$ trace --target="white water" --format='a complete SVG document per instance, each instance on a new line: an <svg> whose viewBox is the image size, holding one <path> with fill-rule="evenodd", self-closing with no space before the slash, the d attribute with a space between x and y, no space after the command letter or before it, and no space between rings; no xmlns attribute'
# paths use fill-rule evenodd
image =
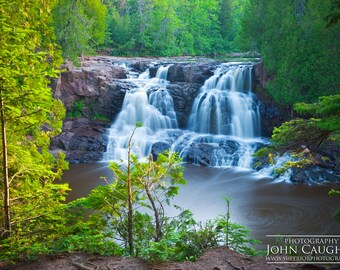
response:
<svg viewBox="0 0 340 270"><path fill-rule="evenodd" d="M230 64L220 66L212 77L208 79L202 87L200 93L194 103L188 125L188 129L200 133L206 133L230 135L242 138L253 138L260 135L260 119L258 107L254 100L254 96L251 91L252 85L252 66L237 64Z"/></svg>
<svg viewBox="0 0 340 270"><path fill-rule="evenodd" d="M137 122L141 122L143 126L136 129L133 141L133 152L142 157L148 156L151 152L152 145L157 142L165 142L171 145L171 150L178 152L185 162L211 166L229 166L251 168L252 156L259 144L264 142L257 137L260 133L260 120L258 108L252 93L252 65L238 63L220 64L212 77L206 80L194 102L188 124L188 130L178 130L175 137L171 130L178 128L173 100L166 87L169 82L166 80L169 67L160 66L155 78L149 78L149 70L135 78L129 78L137 86L126 93L121 111L109 130L107 151L104 155L104 161L113 160L126 160L128 143Z"/></svg>
<svg viewBox="0 0 340 270"><path fill-rule="evenodd" d="M239 63L230 63L219 66L216 70L213 76L206 80L195 100L188 123L188 129L192 131L181 136L172 147L172 150L179 152L184 161L211 166L234 166L246 168L250 168L253 160L252 156L258 144L264 142L256 136L260 136L260 116L258 106L255 101L252 91L252 66Z"/></svg>
<svg viewBox="0 0 340 270"><path fill-rule="evenodd" d="M121 111L108 131L108 143L107 150L103 158L105 161L112 160L125 160L127 157L128 142L137 122L140 122L143 126L136 129L133 141L134 152L141 157L146 156L150 153L152 145L156 142L162 141L164 130L169 129L177 128L177 124L176 115L173 108L173 101L166 89L167 82L166 79L169 66L165 67L161 66L158 70L155 78L149 79L148 70L136 79L130 79L135 83L136 88L130 90L126 93ZM150 92L150 96L148 98L148 92Z"/></svg>

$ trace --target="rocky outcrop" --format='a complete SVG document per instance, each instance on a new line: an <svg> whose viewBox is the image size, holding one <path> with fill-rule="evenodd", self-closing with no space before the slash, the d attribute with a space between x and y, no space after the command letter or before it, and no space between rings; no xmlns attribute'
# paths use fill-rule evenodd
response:
<svg viewBox="0 0 340 270"><path fill-rule="evenodd" d="M194 63L196 64L176 64L172 65L169 69L168 76L168 80L171 82L179 82L194 83L198 84L203 85L206 79L207 79L213 75L213 70L215 69L216 63L208 63L200 64Z"/></svg>
<svg viewBox="0 0 340 270"><path fill-rule="evenodd" d="M247 155L249 157L249 152L253 152L257 151L261 146L262 148L262 143L257 143L255 142L249 145L244 144L244 142L238 141L232 139L222 138L218 141L214 143L208 143L204 142L204 137L202 141L198 140L190 144L183 152L183 159L187 162L204 166L242 166L244 162L243 161Z"/></svg>
<svg viewBox="0 0 340 270"><path fill-rule="evenodd" d="M105 58L90 58L81 63L81 67L78 68L68 63L65 66L66 71L60 74L59 78L52 82L53 96L62 101L67 111L66 118L64 121L63 132L51 141L51 147L52 153L60 150L66 153L67 160L73 163L78 163L91 162L101 160L103 153L106 149L106 145L105 130L110 124L121 109L126 91L134 87L131 83L124 81L127 77L125 69L121 66L116 65L114 62Z"/></svg>
<svg viewBox="0 0 340 270"><path fill-rule="evenodd" d="M266 137L270 137L274 128L280 126L284 122L290 119L290 108L280 105L271 98L267 93L265 89L267 85L270 78L266 71L262 62L254 65L254 92L258 100L259 108L261 119L261 134Z"/></svg>
<svg viewBox="0 0 340 270"><path fill-rule="evenodd" d="M61 151L65 153L68 161L72 163L83 163L97 161L101 160L103 152L106 150L107 141L106 140L105 131L108 126L108 122L96 120L95 121L84 118L80 118L76 119L66 119L63 124L63 132L52 140L51 147L52 153Z"/></svg>
<svg viewBox="0 0 340 270"><path fill-rule="evenodd" d="M192 143L186 155L185 160L190 163L206 166L213 166L212 161L213 156L213 151L219 147L217 147L207 143Z"/></svg>
<svg viewBox="0 0 340 270"><path fill-rule="evenodd" d="M59 78L52 83L55 98L60 99L64 104L67 110L67 119L65 120L63 133L52 141L52 149L60 149L66 152L68 160L72 162L88 162L100 160L106 146L105 137L102 128L109 126L121 110L126 91L137 86L126 79L128 75L125 67L129 66L132 70L130 74L136 76L150 67L150 75L155 76L159 65L173 64L169 67L167 89L173 99L174 107L176 112L179 128L186 129L194 101L206 79L212 76L214 71L219 64L209 61L203 62L175 63L170 59L152 59L138 58L134 59L106 57L90 57L83 60L80 67L75 67L70 64L65 65L66 72L61 73ZM279 108L275 106L271 100L261 92L267 78L262 65L256 65L254 70L257 93L260 100L260 110L262 118L263 135L269 136L274 126L279 125L283 118ZM187 157L202 156L202 165L209 165L210 161L204 152L212 150L203 145L198 144ZM159 148L163 151L165 146L158 145L155 149ZM161 63L154 66L155 61Z"/></svg>
<svg viewBox="0 0 340 270"><path fill-rule="evenodd" d="M191 109L195 99L199 92L201 85L194 83L187 84L189 83L178 82L180 83L169 84L167 87L168 90L173 99L174 104L174 108L176 112L178 123L180 128L186 128L190 115Z"/></svg>
<svg viewBox="0 0 340 270"><path fill-rule="evenodd" d="M176 63L171 65L168 72L167 80L173 83L179 82L188 83L194 83L198 84L203 85L206 79L207 79L213 75L213 71L216 67L217 63L210 63ZM156 66L150 67L150 76L155 78L159 65L154 65ZM172 63L161 63L164 65Z"/></svg>
<svg viewBox="0 0 340 270"><path fill-rule="evenodd" d="M257 85L263 89L265 89L270 79L270 77L268 73L266 71L263 62L261 62L254 65L254 72L256 83Z"/></svg>
<svg viewBox="0 0 340 270"><path fill-rule="evenodd" d="M293 168L290 179L293 182L304 182L311 183L316 182L321 183L326 181L331 182L340 182L340 157L339 159L340 151L340 147L337 146L335 142L331 141L324 141L320 147L313 155L313 164L304 166L301 168Z"/></svg>
<svg viewBox="0 0 340 270"><path fill-rule="evenodd" d="M82 67L79 68L69 65L67 71L60 74L58 80L54 84L54 97L62 101L69 115L74 109L75 102L81 102L83 108L78 113L82 116L88 118L95 118L99 115L111 122L116 115L120 111L126 90L132 87L129 83L117 79L123 79L127 78L126 73L124 68L104 61L95 61L91 60L82 62Z"/></svg>

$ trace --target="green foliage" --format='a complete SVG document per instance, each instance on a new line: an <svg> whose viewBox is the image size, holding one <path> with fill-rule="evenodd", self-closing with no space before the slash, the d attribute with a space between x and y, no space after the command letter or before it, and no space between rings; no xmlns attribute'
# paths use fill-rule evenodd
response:
<svg viewBox="0 0 340 270"><path fill-rule="evenodd" d="M273 130L272 140L279 148L291 149L298 148L304 145L312 150L316 150L324 140L330 138L337 139L337 136L340 130L340 95L335 95L333 96L323 96L319 98L319 102L310 104L300 103L295 104L294 108L301 114L307 114L318 118L300 119L294 119L288 122L283 123L280 127ZM309 137L305 137L307 133Z"/></svg>
<svg viewBox="0 0 340 270"><path fill-rule="evenodd" d="M65 155L60 153L56 158L48 151L49 143L51 138L60 132L65 111L60 101L54 100L49 86L50 78L58 75L61 58L54 40L53 30L50 26L51 20L51 10L57 1L0 1L0 15L1 19L0 30L1 35L0 44L0 98L4 105L1 118L1 149L7 149L7 156L5 151L1 151L2 161L0 166L1 180L0 186L1 196L0 206L1 210L0 217L1 221L0 230L0 260L24 256L33 256L38 252L47 250L45 244L57 238L59 229L64 224L62 219L65 197L69 189L66 184L57 184L56 180L60 179L62 172L68 166L64 159ZM3 165L6 158L8 173L6 178L6 169ZM8 205L4 198L8 190ZM9 216L5 215L7 205L9 209ZM8 220L10 227L5 225Z"/></svg>
<svg viewBox="0 0 340 270"><path fill-rule="evenodd" d="M106 121L110 121L107 116L104 115L99 113L95 112L92 117L92 119L97 120Z"/></svg>
<svg viewBox="0 0 340 270"><path fill-rule="evenodd" d="M132 184L134 208L133 227L135 245L137 250L141 249L140 246L145 240L145 236L148 239L159 239L161 232L160 224L164 222L164 212L163 203L168 203L170 199L178 193L178 185L185 183L182 175L183 171L183 167L178 164L179 160L177 156L173 154L167 154L158 156L157 161L139 162L136 156L132 155L130 162L130 175L133 180ZM124 229L127 221L127 179L128 175L124 164L110 163L110 169L115 173L115 181L107 186L95 188L85 203L97 212L92 215L104 215L107 220L106 228L112 228L123 242L128 245L127 233ZM154 218L138 211L141 207L147 208L154 212ZM157 231L154 227L157 222ZM169 180L165 179L169 176Z"/></svg>
<svg viewBox="0 0 340 270"><path fill-rule="evenodd" d="M77 207L89 209L91 213L87 222L82 227L91 228L91 224L95 224L95 235L98 239L94 239L92 245L88 242L83 243L80 238L80 246L75 247L82 250L91 249L97 246L94 242L104 240L105 247L113 240L111 252L134 255L150 261L183 260L195 260L205 249L222 245L227 246L238 252L255 255L255 250L247 245L257 243L256 241L247 239L249 231L244 227L230 221L229 200L226 200L228 209L227 214L216 219L201 223L195 221L191 212L174 206L181 211L178 216L171 218L166 215L164 210L165 204L171 206L171 199L178 194L180 184L186 184L183 175L183 168L180 164L180 160L176 154L167 152L159 155L154 162L151 155L143 162L139 161L137 156L130 154L132 148L131 141L134 131L129 141L128 162L111 162L109 168L114 172L114 180L111 184L107 181L107 186L100 186L92 190L89 196L74 202ZM69 239L73 243L78 237ZM142 123L137 123L136 128L140 127ZM119 242L122 246L117 248ZM133 220L129 221L130 215ZM76 245L72 244L73 249ZM98 233L102 234L102 238Z"/></svg>
<svg viewBox="0 0 340 270"><path fill-rule="evenodd" d="M254 255L255 251L247 245L257 243L256 241L247 239L249 231L244 227L230 221L229 200L226 199L227 205L227 214L216 219L201 223L195 221L191 212L174 206L180 212L178 216L170 218L165 214L165 205L171 206L171 199L179 193L179 185L186 184L183 175L183 168L180 164L180 159L176 153L167 152L158 155L157 160L153 161L151 155L145 160L141 162L136 155L131 153L133 136L136 129L142 125L138 122L128 142L128 161L114 162L110 163L109 168L114 172L114 178L112 182L104 178L107 184L93 189L88 197L76 200L67 205L67 214L64 220L63 235L57 243L55 251L88 251L103 254L134 255L150 261L183 260L195 260L205 249L222 245L230 247L236 251ZM84 213L89 213L85 221Z"/></svg>
<svg viewBox="0 0 340 270"><path fill-rule="evenodd" d="M244 41L242 49L258 51L262 54L265 67L271 78L267 88L268 93L275 98L277 102L291 105L296 102L315 101L322 95L334 95L338 93L339 63L338 37L339 29L339 24L335 24L331 27L326 27L326 17L334 5L333 0L317 1L318 0L306 1L297 0L291 1L283 1L255 0L248 3L243 17L241 37Z"/></svg>
<svg viewBox="0 0 340 270"><path fill-rule="evenodd" d="M185 1L173 0L130 0L128 1L108 1L107 6L109 11L107 17L108 31L107 42L113 49L113 54L128 55L154 55L161 56L186 55L212 55L226 53L235 48L235 40L240 27L240 23L243 12L243 4L247 0L210 0L206 1L198 0Z"/></svg>
<svg viewBox="0 0 340 270"><path fill-rule="evenodd" d="M73 62L78 63L78 57L84 54L89 54L94 53L94 49L98 48L104 42L106 26L106 22L105 18L107 10L105 5L101 4L101 0L60 0L53 10L53 24L58 43L62 48L63 56L71 59Z"/></svg>
<svg viewBox="0 0 340 270"><path fill-rule="evenodd" d="M312 115L319 118L317 121L316 125L319 129L332 132L339 131L340 129L340 95L333 95L331 96L325 96L319 97L319 101L315 103L310 104L302 103L298 103L294 105L294 108L298 113L303 114Z"/></svg>
<svg viewBox="0 0 340 270"><path fill-rule="evenodd" d="M230 212L213 220L208 220L204 222L196 222L192 213L188 210L184 210L175 206L180 211L179 215L173 218L168 218L164 226L164 237L159 241L151 241L145 238L144 245L138 255L142 258L151 261L166 261L170 260L175 261L192 260L196 260L206 249L221 246L226 246L238 252L250 255L255 255L256 251L249 246L259 242L248 238L249 231L243 226L230 221ZM226 204L229 205L228 199Z"/></svg>
<svg viewBox="0 0 340 270"><path fill-rule="evenodd" d="M273 143L271 146L260 149L254 154L258 158L268 158L267 162L272 164L275 157L281 155L287 151L289 151L294 160L288 161L280 168L276 169L276 174L280 174L291 168L302 168L311 164L318 165L320 156L316 158L317 152L322 143L327 140L332 140L336 142L340 142L340 95L335 95L331 96L324 96L320 97L318 102L309 104L303 103L298 103L293 106L299 114L312 116L318 118L313 118L305 119L297 118L287 122L283 123L280 127L274 128L271 140Z"/></svg>
<svg viewBox="0 0 340 270"><path fill-rule="evenodd" d="M78 118L83 116L84 104L84 102L80 100L78 100L74 102L71 109L67 114L66 116L70 118Z"/></svg>

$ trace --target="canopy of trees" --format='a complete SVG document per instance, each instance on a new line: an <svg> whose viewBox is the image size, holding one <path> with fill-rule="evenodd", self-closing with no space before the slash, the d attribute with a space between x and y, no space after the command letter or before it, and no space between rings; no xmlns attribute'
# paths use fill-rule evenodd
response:
<svg viewBox="0 0 340 270"><path fill-rule="evenodd" d="M90 54L95 52L94 49L104 42L106 23L105 17L106 15L106 7L102 4L100 0L59 0L53 11L53 24L58 43L62 48L63 56L67 57L76 62L78 57L83 54Z"/></svg>
<svg viewBox="0 0 340 270"><path fill-rule="evenodd" d="M329 19L337 17L333 14L337 9L338 1L330 0L319 1L315 0L272 1L268 0L255 0L250 2L245 9L241 34L244 49L258 50L262 55L266 70L270 73L272 79L269 83L267 90L278 102L291 105L296 102L307 102L316 101L319 96L339 93L340 64L339 60L339 26L334 19L329 23Z"/></svg>
<svg viewBox="0 0 340 270"><path fill-rule="evenodd" d="M235 39L240 26L243 4L246 0L163 0L135 0L121 1L105 0L108 10L107 22L108 26L107 45L112 48L114 54L129 55L158 55L163 56L186 55L201 55L218 54L228 52L233 48Z"/></svg>

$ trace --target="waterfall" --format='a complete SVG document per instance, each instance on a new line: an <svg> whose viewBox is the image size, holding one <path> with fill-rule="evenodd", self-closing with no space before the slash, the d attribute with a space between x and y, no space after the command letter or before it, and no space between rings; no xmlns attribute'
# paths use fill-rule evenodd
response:
<svg viewBox="0 0 340 270"><path fill-rule="evenodd" d="M252 66L246 65L240 65L230 64L228 65L223 65L216 70L214 75L206 81L202 87L200 92L194 103L188 125L188 129L200 133L206 133L230 135L242 138L253 138L260 135L260 119L258 107L254 101L254 96L251 91L252 87Z"/></svg>
<svg viewBox="0 0 340 270"><path fill-rule="evenodd" d="M141 122L143 126L136 129L133 140L134 146L133 152L142 157L148 156L151 152L152 146L157 143L162 146L160 150L168 146L171 150L179 153L183 161L208 166L232 166L250 168L253 159L252 155L263 141L259 138L260 132L260 120L259 111L255 96L252 92L252 64L230 63L218 66L212 76L206 80L193 104L189 118L187 130L179 130L174 105L173 99L167 89L167 75L170 66L159 66L155 78L150 78L149 70L129 80L137 86L126 93L121 111L108 131L108 146L103 160L126 160L128 142L137 122Z"/></svg>
<svg viewBox="0 0 340 270"><path fill-rule="evenodd" d="M239 167L250 168L253 160L252 156L259 146L263 141L258 137L260 134L260 118L259 109L254 95L252 92L252 65L239 63L230 63L220 65L211 77L206 80L194 102L188 122L188 128L191 132L183 134L172 146L172 150L179 152L184 161L209 166L235 166Z"/></svg>
<svg viewBox="0 0 340 270"><path fill-rule="evenodd" d="M155 142L160 141L165 130L170 129L177 128L177 123L176 114L173 107L173 102L172 98L166 89L167 81L167 73L170 66L160 66L155 78L149 79L149 70L142 74L136 79L130 79L135 83L136 88L130 89L125 95L121 111L108 131L108 143L107 150L103 157L104 161L113 160L127 159L127 150L129 139L135 127L137 122L142 123L142 127L136 129L135 135L133 140L136 152L141 156L146 156L150 153L151 147Z"/></svg>

